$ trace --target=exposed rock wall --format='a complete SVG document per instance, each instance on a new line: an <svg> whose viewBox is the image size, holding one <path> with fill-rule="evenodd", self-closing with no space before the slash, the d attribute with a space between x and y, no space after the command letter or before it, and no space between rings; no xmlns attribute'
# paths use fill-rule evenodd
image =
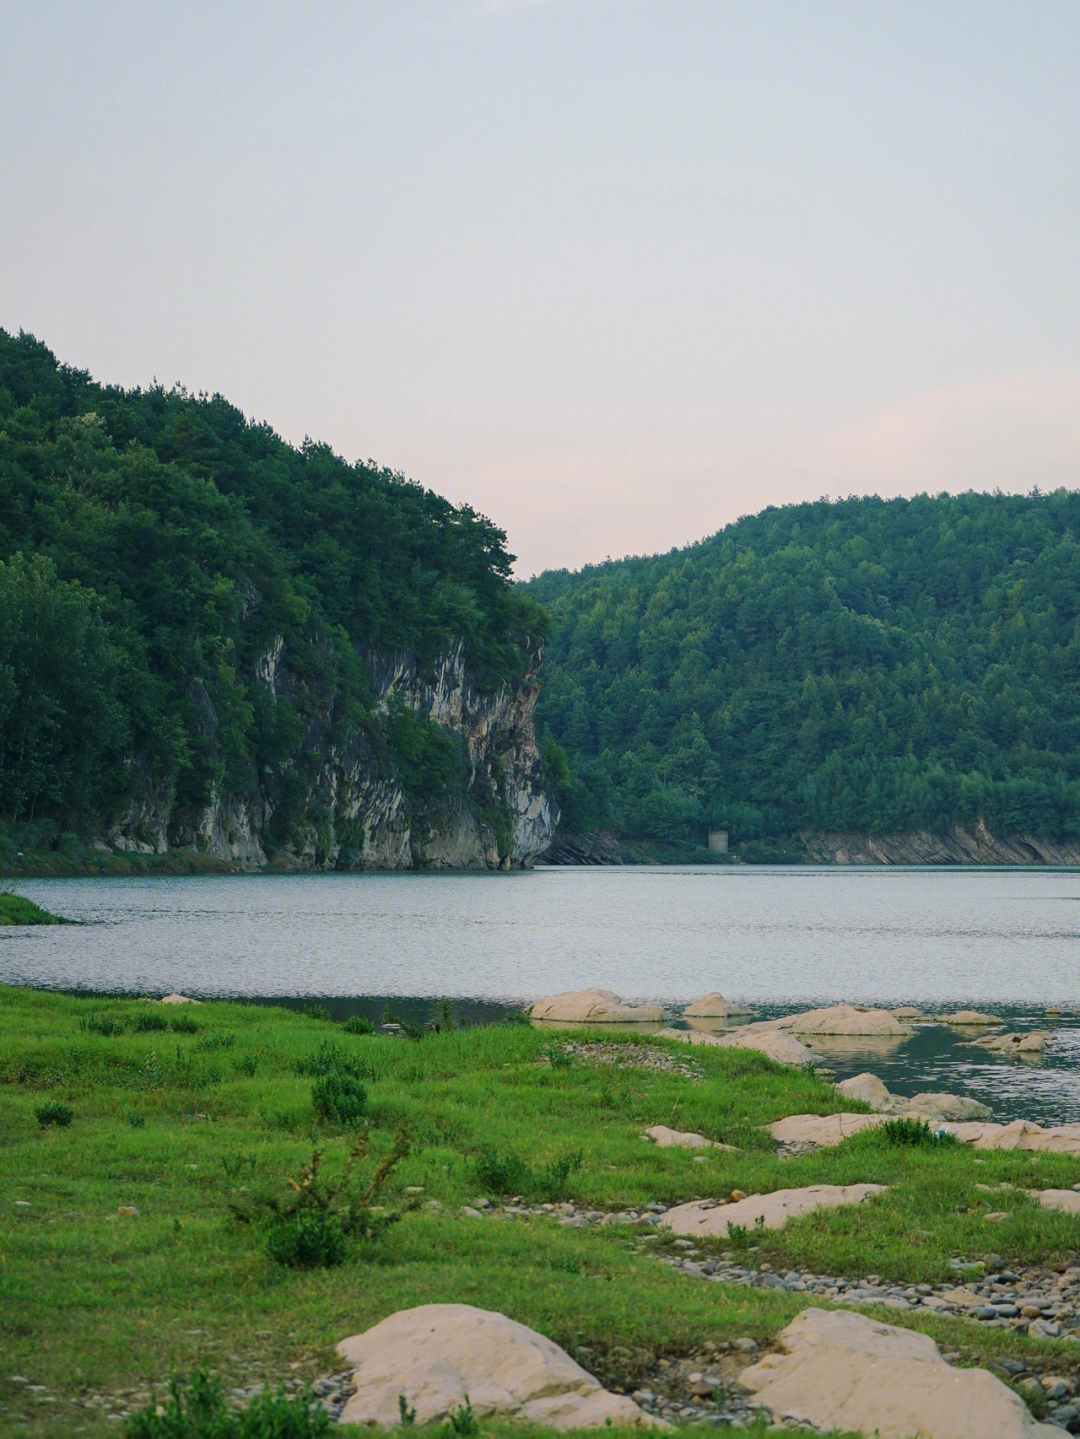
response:
<svg viewBox="0 0 1080 1439"><path fill-rule="evenodd" d="M542 857L542 863L549 865L618 865L623 863L618 838L606 831L593 831L586 833L572 833L559 831Z"/></svg>
<svg viewBox="0 0 1080 1439"><path fill-rule="evenodd" d="M559 811L543 780L533 726L539 653L534 651L523 683L483 694L470 682L461 647L455 645L424 675L409 656L373 653L365 657L377 698L377 714L398 703L431 722L455 741L463 766L463 782L434 797L419 798L363 729L341 732L317 706L293 762L275 780L264 777L251 793L237 794L218 787L203 804L184 807L171 784L155 789L148 778L135 785L137 797L106 838L116 850L147 853L196 852L251 870L269 863L284 869L480 869L528 867L550 846ZM286 693L292 682L280 638L254 666L254 680L272 694ZM192 697L199 739L213 745L217 721L206 691Z"/></svg>
<svg viewBox="0 0 1080 1439"><path fill-rule="evenodd" d="M888 835L828 833L804 833L801 837L810 857L818 862L841 864L891 864L1080 865L1080 841L1051 839L1028 835L995 836L989 832L981 820L970 830L952 826L941 834L919 831Z"/></svg>

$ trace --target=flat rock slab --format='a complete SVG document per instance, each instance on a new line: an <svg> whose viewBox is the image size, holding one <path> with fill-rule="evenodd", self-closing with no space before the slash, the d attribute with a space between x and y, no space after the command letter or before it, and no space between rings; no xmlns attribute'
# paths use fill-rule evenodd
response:
<svg viewBox="0 0 1080 1439"><path fill-rule="evenodd" d="M674 1207L664 1215L663 1224L676 1234L688 1237L728 1237L730 1226L734 1224L752 1231L756 1228L780 1229L790 1220L821 1208L860 1203L873 1195L884 1192L886 1186L874 1184L856 1184L850 1186L822 1185L776 1191L766 1195L754 1195L733 1203L718 1205L711 1201L698 1201Z"/></svg>
<svg viewBox="0 0 1080 1439"><path fill-rule="evenodd" d="M544 998L536 1002L530 1011L531 1019L586 1023L658 1022L664 1018L662 1007L650 1004L632 1005L623 1004L619 996L612 991L593 988L575 992L565 992Z"/></svg>
<svg viewBox="0 0 1080 1439"><path fill-rule="evenodd" d="M782 1352L768 1355L740 1374L740 1382L779 1419L788 1416L823 1428L858 1432L890 1439L1034 1439L1060 1439L1061 1429L1037 1422L1021 1398L985 1369L955 1369L944 1361L930 1336L887 1325L854 1313L807 1308L778 1336Z"/></svg>
<svg viewBox="0 0 1080 1439"><path fill-rule="evenodd" d="M1033 1196L1042 1207L1052 1211L1074 1214L1080 1214L1080 1193L1073 1190L1049 1189L1034 1191Z"/></svg>
<svg viewBox="0 0 1080 1439"><path fill-rule="evenodd" d="M686 1031L669 1028L658 1031L656 1037L678 1040L685 1043L710 1045L720 1047L751 1049L764 1054L778 1063L798 1067L806 1067L814 1061L809 1049L789 1034L775 1028L769 1021L761 1025L754 1024L744 1026L723 1035L693 1030Z"/></svg>
<svg viewBox="0 0 1080 1439"><path fill-rule="evenodd" d="M976 1149L1023 1150L1073 1154L1080 1154L1080 1124L1065 1125L1047 1129L1021 1118L1006 1124L977 1121L942 1122L937 1126L952 1134L961 1142L972 1144ZM826 1147L838 1144L862 1130L885 1123L892 1116L881 1113L868 1115L842 1113L825 1116L811 1115L788 1116L767 1126L774 1139L782 1144L809 1144ZM912 1111L906 1117L926 1118L925 1114Z"/></svg>
<svg viewBox="0 0 1080 1439"><path fill-rule="evenodd" d="M444 1421L467 1397L475 1414L517 1418L557 1429L619 1425L670 1428L665 1422L647 1414L630 1398L610 1393L550 1339L503 1315L464 1304L431 1304L397 1312L366 1331L339 1342L337 1352L355 1368L351 1381L357 1387L340 1417L340 1422L389 1428L400 1426L399 1395L416 1411L416 1426Z"/></svg>
<svg viewBox="0 0 1080 1439"><path fill-rule="evenodd" d="M660 1148L672 1147L698 1149L715 1148L734 1152L737 1147L711 1140L700 1134L693 1132L681 1132L662 1125L657 1125L643 1132L643 1137L651 1140Z"/></svg>
<svg viewBox="0 0 1080 1439"><path fill-rule="evenodd" d="M1025 1033L1013 1032L998 1036L971 1041L971 1045L985 1048L994 1052L1027 1054L1042 1053L1052 1036L1049 1032L1032 1031Z"/></svg>
<svg viewBox="0 0 1080 1439"><path fill-rule="evenodd" d="M938 1022L962 1027L1003 1027L1003 1022L999 1017L972 1010L966 1010L934 1016Z"/></svg>
<svg viewBox="0 0 1080 1439"><path fill-rule="evenodd" d="M754 1012L745 1005L727 1001L719 992L711 992L702 996L684 1009L683 1018L726 1018L732 1016L745 1016Z"/></svg>

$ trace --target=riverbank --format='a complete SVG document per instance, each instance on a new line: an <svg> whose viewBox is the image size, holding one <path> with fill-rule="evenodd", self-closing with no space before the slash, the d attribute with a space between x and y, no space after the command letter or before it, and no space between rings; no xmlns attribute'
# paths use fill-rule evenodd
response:
<svg viewBox="0 0 1080 1439"><path fill-rule="evenodd" d="M787 1115L859 1109L810 1072L780 1069L759 1054L583 1031L553 1035L513 1023L426 1034L422 1039L351 1033L324 1018L231 1002L169 1007L0 988L0 1133L5 1155L0 1203L0 1296L5 1352L0 1421L30 1435L104 1434L177 1371L209 1363L230 1387L321 1378L339 1367L332 1345L402 1308L429 1302L466 1302L507 1314L553 1338L613 1390L656 1392L708 1351L747 1337L763 1348L816 1293L681 1272L688 1247L719 1262L730 1241L681 1242L654 1221L661 1211L690 1200L804 1185L876 1183L890 1187L874 1200L793 1219L783 1230L750 1233L736 1257L745 1266L907 1286L955 1283L961 1259L975 1280L989 1254L1008 1264L1066 1265L1079 1247L1076 1218L1040 1209L1027 1191L1076 1184L1080 1161L1068 1155L893 1146L874 1132L794 1158L782 1158L763 1126ZM313 1086L328 1053L362 1079L373 1150L365 1175L403 1132L412 1148L392 1172L379 1201L409 1211L379 1239L350 1241L340 1267L300 1270L273 1263L260 1230L237 1222L230 1208L252 1193L280 1193L318 1146L327 1175L340 1174L353 1139L313 1109ZM926 1331L966 1363L1010 1356L1032 1368L1075 1366L1080 1347L936 1314L921 1306L888 1319ZM696 1132L735 1149L661 1149L641 1136L656 1123ZM1010 1186L1006 1218L987 1222L986 1187ZM679 1404L703 1418L718 1411L684 1393ZM70 1111L70 1123L41 1121L48 1104Z"/></svg>

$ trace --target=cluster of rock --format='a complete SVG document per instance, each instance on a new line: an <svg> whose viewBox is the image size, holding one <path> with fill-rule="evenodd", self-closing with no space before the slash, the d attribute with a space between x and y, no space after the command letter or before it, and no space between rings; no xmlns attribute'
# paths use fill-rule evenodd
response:
<svg viewBox="0 0 1080 1439"><path fill-rule="evenodd" d="M664 1221L665 1227L681 1237L728 1238L734 1226L749 1231L757 1229L780 1229L788 1220L825 1208L856 1204L885 1191L886 1186L870 1183L848 1185L817 1185L778 1190L764 1195L742 1196L726 1203L715 1199L690 1202L668 1209Z"/></svg>
<svg viewBox="0 0 1080 1439"><path fill-rule="evenodd" d="M1045 1128L1027 1120L1019 1119L1006 1124L975 1120L963 1122L941 1121L936 1127L954 1135L959 1142L970 1143L975 1149L1022 1150L1072 1154L1080 1154L1080 1124L1069 1124ZM787 1117L768 1126L773 1138L789 1152L801 1152L806 1149L836 1145L865 1129L889 1122L890 1114L872 1114L838 1113L830 1115L799 1115Z"/></svg>
<svg viewBox="0 0 1080 1439"><path fill-rule="evenodd" d="M909 1099L890 1093L882 1080L871 1073L865 1072L838 1083L835 1088L846 1099L857 1099L867 1104L876 1112L892 1116L904 1116L923 1119L928 1122L961 1121L991 1118L990 1108L970 1098L946 1093L930 1092L918 1094Z"/></svg>

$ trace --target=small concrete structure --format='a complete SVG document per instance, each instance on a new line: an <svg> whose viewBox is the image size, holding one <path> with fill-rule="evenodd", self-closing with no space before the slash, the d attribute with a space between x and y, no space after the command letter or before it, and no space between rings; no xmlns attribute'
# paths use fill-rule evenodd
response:
<svg viewBox="0 0 1080 1439"><path fill-rule="evenodd" d="M709 852L725 854L729 852L729 830L709 830L707 843Z"/></svg>

